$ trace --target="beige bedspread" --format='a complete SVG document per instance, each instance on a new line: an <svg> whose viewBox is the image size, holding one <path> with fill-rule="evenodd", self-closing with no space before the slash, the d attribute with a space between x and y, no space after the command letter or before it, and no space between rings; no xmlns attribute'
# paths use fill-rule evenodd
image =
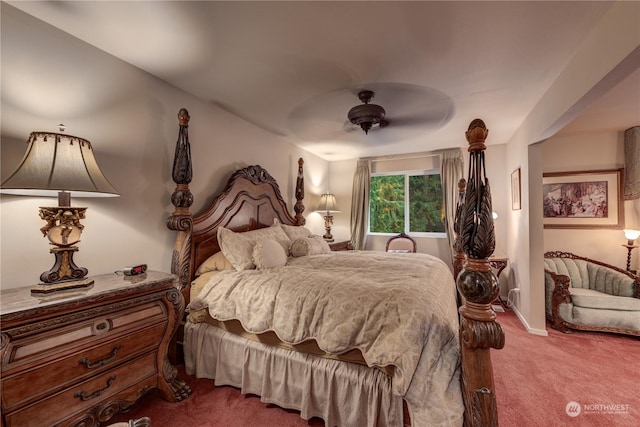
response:
<svg viewBox="0 0 640 427"><path fill-rule="evenodd" d="M228 271L215 275L188 307L192 310L208 308L212 317L221 320L238 319L247 331L257 333L273 330L282 341L294 344L314 339L323 351L337 354L358 348L369 366L394 366L393 391L407 401L414 425L460 425L463 409L459 380L459 343L454 281L450 270L440 259L424 254L411 254L350 251L289 259L289 265L268 270Z"/></svg>

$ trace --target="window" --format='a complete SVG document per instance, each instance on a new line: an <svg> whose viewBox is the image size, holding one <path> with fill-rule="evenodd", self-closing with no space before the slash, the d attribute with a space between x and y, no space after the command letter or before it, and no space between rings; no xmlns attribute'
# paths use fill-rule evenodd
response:
<svg viewBox="0 0 640 427"><path fill-rule="evenodd" d="M436 171L413 171L409 172L398 172L382 174L372 174L370 190L370 216L369 233L388 233L397 234L401 232L416 234L417 233L445 233L444 218L444 209L440 174Z"/></svg>

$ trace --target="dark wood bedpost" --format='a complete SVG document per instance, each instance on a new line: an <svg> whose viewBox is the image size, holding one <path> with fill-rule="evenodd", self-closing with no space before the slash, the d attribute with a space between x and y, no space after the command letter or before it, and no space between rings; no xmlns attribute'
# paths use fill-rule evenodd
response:
<svg viewBox="0 0 640 427"><path fill-rule="evenodd" d="M461 228L462 210L464 203L464 197L466 186L466 180L462 177L458 183L458 200L456 205L456 209L454 221L454 231L455 235L454 246L454 252L455 250L453 265L455 279L462 270L464 264L465 256L461 242Z"/></svg>
<svg viewBox="0 0 640 427"><path fill-rule="evenodd" d="M174 158L172 176L176 186L171 198L172 203L175 207L175 211L167 220L167 227L177 232L171 264L171 273L178 275L178 284L181 291L187 290L190 278L190 262L191 232L193 225L192 215L189 209L193 202L193 196L189 188L192 177L192 166L190 146L188 134L188 128L190 116L187 110L183 108L178 112L179 132ZM183 296L188 302L188 295Z"/></svg>
<svg viewBox="0 0 640 427"><path fill-rule="evenodd" d="M488 260L495 248L495 240L490 189L486 174L484 152L486 148L484 143L489 132L482 120L476 119L471 122L466 133L470 153L467 185L460 221L461 243L466 259L463 269L457 277L457 288L462 297L460 333L462 365L462 386L465 405L465 426L498 426L497 408L490 352L491 348L500 349L504 347L504 333L491 306L499 291L498 280L492 271Z"/></svg>
<svg viewBox="0 0 640 427"><path fill-rule="evenodd" d="M303 202L304 196L304 179L303 168L304 160L301 158L299 158L298 163L298 173L296 183L296 187L295 192L296 202L294 206L296 225L301 226L305 225L306 219L302 215L305 209Z"/></svg>

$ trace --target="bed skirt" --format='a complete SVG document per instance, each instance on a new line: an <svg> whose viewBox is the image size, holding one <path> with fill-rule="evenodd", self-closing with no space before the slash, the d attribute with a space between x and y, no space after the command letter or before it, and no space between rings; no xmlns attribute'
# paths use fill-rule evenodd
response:
<svg viewBox="0 0 640 427"><path fill-rule="evenodd" d="M276 404L281 407L300 411L300 416L307 420L313 417L321 417L327 427L371 427L378 426L399 427L403 426L402 398L392 393L391 378L381 371L353 363L338 361L269 346L237 336L209 324L187 322L185 326L184 347L186 373L201 378L213 379L216 385L228 385L240 388L242 393L259 395L262 402Z"/></svg>

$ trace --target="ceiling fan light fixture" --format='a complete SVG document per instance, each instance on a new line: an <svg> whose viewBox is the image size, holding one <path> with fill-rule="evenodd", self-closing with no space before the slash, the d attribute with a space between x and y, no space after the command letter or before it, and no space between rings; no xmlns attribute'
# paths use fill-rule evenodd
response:
<svg viewBox="0 0 640 427"><path fill-rule="evenodd" d="M381 128L387 123L384 119L386 114L385 109L378 105L369 103L374 96L374 92L367 90L359 92L358 97L363 103L362 105L358 105L350 109L348 113L348 118L350 122L361 127L365 134L375 125L380 125Z"/></svg>

